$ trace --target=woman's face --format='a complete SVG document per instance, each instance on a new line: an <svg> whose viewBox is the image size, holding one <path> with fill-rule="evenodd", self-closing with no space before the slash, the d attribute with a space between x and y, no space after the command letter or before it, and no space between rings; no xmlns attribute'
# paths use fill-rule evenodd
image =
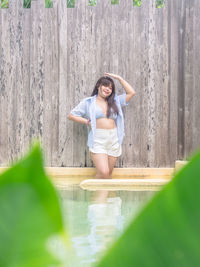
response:
<svg viewBox="0 0 200 267"><path fill-rule="evenodd" d="M112 86L111 85L107 86L101 85L100 87L99 85L98 91L98 95L104 98L106 98L111 95L112 91Z"/></svg>

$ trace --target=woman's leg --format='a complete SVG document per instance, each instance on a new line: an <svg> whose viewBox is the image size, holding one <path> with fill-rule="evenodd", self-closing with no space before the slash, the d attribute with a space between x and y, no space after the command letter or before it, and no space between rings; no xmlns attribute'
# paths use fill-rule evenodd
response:
<svg viewBox="0 0 200 267"><path fill-rule="evenodd" d="M113 169L117 160L117 157L109 156L108 157L109 172L109 176L111 177Z"/></svg>
<svg viewBox="0 0 200 267"><path fill-rule="evenodd" d="M102 178L110 178L110 171L109 166L108 155L106 154L94 153L90 152L92 160L97 170L96 177L97 179Z"/></svg>

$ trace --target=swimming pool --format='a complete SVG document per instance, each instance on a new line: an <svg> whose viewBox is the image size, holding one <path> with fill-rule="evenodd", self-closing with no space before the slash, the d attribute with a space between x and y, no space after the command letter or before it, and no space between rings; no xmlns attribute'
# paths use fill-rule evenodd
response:
<svg viewBox="0 0 200 267"><path fill-rule="evenodd" d="M155 191L124 191L120 190L114 191L101 190L91 191L81 189L78 185L68 185L63 188L58 188L65 222L69 232L71 243L71 251L68 255L70 256L70 261L68 262L68 266L85 267L93 266L93 264L99 260L112 244L121 234L128 224L155 193Z"/></svg>

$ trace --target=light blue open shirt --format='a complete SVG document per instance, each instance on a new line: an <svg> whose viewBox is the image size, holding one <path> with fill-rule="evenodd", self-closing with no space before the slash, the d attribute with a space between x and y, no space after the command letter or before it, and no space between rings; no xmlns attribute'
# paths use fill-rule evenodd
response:
<svg viewBox="0 0 200 267"><path fill-rule="evenodd" d="M70 113L75 116L79 117L83 117L87 119L90 119L91 127L89 130L88 136L88 140L87 145L92 148L93 146L94 138L96 130L96 120L95 116L96 112L95 113L96 105L96 94L95 96L84 98ZM126 103L126 93L123 94L119 95L115 95L115 101L118 108L118 112L119 112L116 120L115 120L117 128L117 131L119 142L121 145L125 134L124 133L124 118L122 110L122 107L128 105L128 103Z"/></svg>

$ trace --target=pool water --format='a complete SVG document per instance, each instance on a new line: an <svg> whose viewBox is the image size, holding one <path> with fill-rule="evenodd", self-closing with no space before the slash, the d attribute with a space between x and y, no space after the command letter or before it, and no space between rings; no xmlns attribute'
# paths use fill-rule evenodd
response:
<svg viewBox="0 0 200 267"><path fill-rule="evenodd" d="M70 235L71 245L70 260L67 266L80 267L86 267L93 266L94 263L98 261L109 248L115 240L119 237L130 222L155 193L152 191L108 191L104 190L98 191L89 191L81 189L78 185L71 185L64 188L59 189L59 192L65 223Z"/></svg>

